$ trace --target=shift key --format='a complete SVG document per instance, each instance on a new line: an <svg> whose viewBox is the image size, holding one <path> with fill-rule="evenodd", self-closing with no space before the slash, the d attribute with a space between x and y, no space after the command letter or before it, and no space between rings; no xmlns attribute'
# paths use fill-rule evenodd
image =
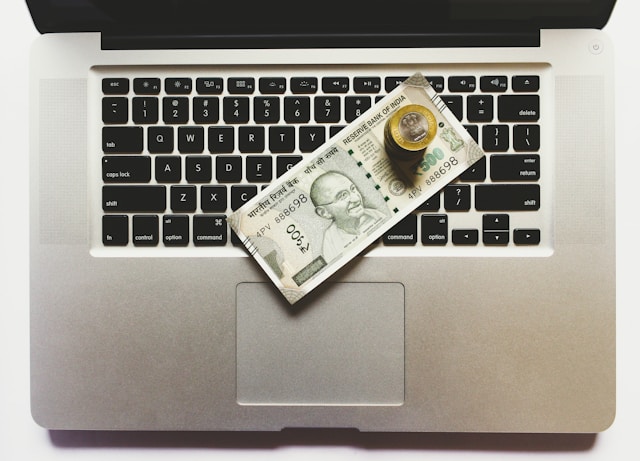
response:
<svg viewBox="0 0 640 461"><path fill-rule="evenodd" d="M156 213L163 212L166 208L166 186L112 186L103 186L102 195L103 210L106 212L115 212Z"/></svg>
<svg viewBox="0 0 640 461"><path fill-rule="evenodd" d="M503 185L475 185L475 208L479 211L534 211L540 209L540 188L538 184L507 184Z"/></svg>

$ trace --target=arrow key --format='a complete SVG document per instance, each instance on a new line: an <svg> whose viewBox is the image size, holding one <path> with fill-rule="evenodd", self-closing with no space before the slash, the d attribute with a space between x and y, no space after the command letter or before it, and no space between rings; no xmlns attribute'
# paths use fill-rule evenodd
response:
<svg viewBox="0 0 640 461"><path fill-rule="evenodd" d="M514 229L513 233L514 243L518 245L538 245L540 242L540 229Z"/></svg>
<svg viewBox="0 0 640 461"><path fill-rule="evenodd" d="M478 229L452 229L452 243L455 245L477 245L478 241Z"/></svg>

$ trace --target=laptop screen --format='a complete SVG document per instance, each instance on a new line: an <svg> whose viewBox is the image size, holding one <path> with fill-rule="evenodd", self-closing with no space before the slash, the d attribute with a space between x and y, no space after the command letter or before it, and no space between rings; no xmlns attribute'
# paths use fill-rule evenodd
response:
<svg viewBox="0 0 640 461"><path fill-rule="evenodd" d="M219 0L26 0L37 28L42 33L55 32L104 31L149 34L219 34L241 36L249 34L356 34L360 33L380 35L419 34L490 30L536 30L542 28L602 28L606 23L616 0L429 0L401 3L384 0L325 0L314 2L302 0L277 0L254 2Z"/></svg>

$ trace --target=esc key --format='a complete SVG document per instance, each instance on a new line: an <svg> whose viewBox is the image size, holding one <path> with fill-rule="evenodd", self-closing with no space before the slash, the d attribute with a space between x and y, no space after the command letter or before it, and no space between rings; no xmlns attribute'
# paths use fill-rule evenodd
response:
<svg viewBox="0 0 640 461"><path fill-rule="evenodd" d="M123 95L129 93L129 80L126 78L104 78L102 81L102 88L103 94L116 95Z"/></svg>

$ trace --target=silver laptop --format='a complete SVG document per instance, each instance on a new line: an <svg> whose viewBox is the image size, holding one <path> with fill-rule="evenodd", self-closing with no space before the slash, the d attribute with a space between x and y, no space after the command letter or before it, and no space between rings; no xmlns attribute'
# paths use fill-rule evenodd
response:
<svg viewBox="0 0 640 461"><path fill-rule="evenodd" d="M31 48L30 115L31 400L34 420L49 429L130 430L281 430L287 428L355 428L361 431L599 432L611 425L615 411L615 209L612 45L602 31L615 2L611 0L446 0L403 5L386 2L321 2L303 9L299 2L263 2L26 0L41 36ZM488 155L439 192L301 302L291 307L231 233L224 218L415 72L421 72Z"/></svg>

